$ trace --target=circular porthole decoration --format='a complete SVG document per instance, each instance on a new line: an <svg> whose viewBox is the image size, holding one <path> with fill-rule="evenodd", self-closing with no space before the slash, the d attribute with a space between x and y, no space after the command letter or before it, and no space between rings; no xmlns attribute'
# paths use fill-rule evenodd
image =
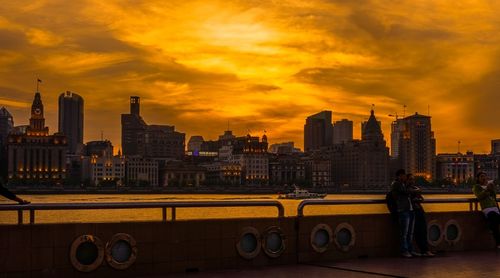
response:
<svg viewBox="0 0 500 278"><path fill-rule="evenodd" d="M445 235L445 240L448 244L453 245L460 241L461 237L461 228L457 221L452 219L448 221L445 225L445 232L444 237Z"/></svg>
<svg viewBox="0 0 500 278"><path fill-rule="evenodd" d="M441 226L437 220L433 220L428 223L427 227L428 233L427 234L428 239L428 243L432 246L436 246L440 244L442 242L443 238L443 234L442 232L443 230Z"/></svg>
<svg viewBox="0 0 500 278"><path fill-rule="evenodd" d="M353 245L354 247L356 236L354 229L350 224L346 223L341 223L336 227L334 235L334 241L336 245L340 250L344 252L348 252Z"/></svg>
<svg viewBox="0 0 500 278"><path fill-rule="evenodd" d="M326 224L317 224L313 229L311 233L310 242L311 245L314 250L319 253L322 253L326 251L333 240L333 233L331 227Z"/></svg>
<svg viewBox="0 0 500 278"><path fill-rule="evenodd" d="M81 235L73 241L70 251L70 260L73 267L79 271L84 272L89 272L93 271L99 267L102 263L104 258L104 247L102 241L98 237L91 235Z"/></svg>
<svg viewBox="0 0 500 278"><path fill-rule="evenodd" d="M110 241L106 244L105 255L107 263L113 268L119 270L123 270L128 268L136 261L137 255L137 251L136 242L134 238L127 234L123 233L118 233L113 236Z"/></svg>
<svg viewBox="0 0 500 278"><path fill-rule="evenodd" d="M237 250L240 256L244 258L249 260L255 258L259 253L261 249L261 245L260 236L259 232L253 227L245 227L242 231L240 235L239 240L236 245Z"/></svg>
<svg viewBox="0 0 500 278"><path fill-rule="evenodd" d="M286 247L286 239L284 234L280 228L276 226L272 226L267 229L266 230L263 235L262 243L262 247L264 251L268 256L272 258L276 258L280 256L285 251Z"/></svg>

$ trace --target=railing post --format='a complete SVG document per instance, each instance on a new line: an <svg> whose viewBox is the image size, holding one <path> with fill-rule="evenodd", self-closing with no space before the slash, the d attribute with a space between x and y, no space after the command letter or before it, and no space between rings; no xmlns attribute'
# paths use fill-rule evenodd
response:
<svg viewBox="0 0 500 278"><path fill-rule="evenodd" d="M19 225L23 224L23 210L18 210L18 223Z"/></svg>
<svg viewBox="0 0 500 278"><path fill-rule="evenodd" d="M473 202L471 201L469 201L469 211L473 211Z"/></svg>
<svg viewBox="0 0 500 278"><path fill-rule="evenodd" d="M30 210L30 223L32 226L35 222L35 210L31 209Z"/></svg>
<svg viewBox="0 0 500 278"><path fill-rule="evenodd" d="M171 221L175 221L176 219L176 207L171 207L172 211L172 217Z"/></svg>
<svg viewBox="0 0 500 278"><path fill-rule="evenodd" d="M166 207L162 207L162 221L165 222L166 222L167 218L167 216Z"/></svg>

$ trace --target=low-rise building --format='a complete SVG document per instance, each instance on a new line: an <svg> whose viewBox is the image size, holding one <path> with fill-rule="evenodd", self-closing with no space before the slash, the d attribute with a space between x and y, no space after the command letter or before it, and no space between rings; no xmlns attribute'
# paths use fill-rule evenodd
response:
<svg viewBox="0 0 500 278"><path fill-rule="evenodd" d="M206 168L199 166L185 163L181 161L170 161L166 163L164 170L164 175L163 186L174 187L197 187L205 184L205 180Z"/></svg>
<svg viewBox="0 0 500 278"><path fill-rule="evenodd" d="M462 184L474 178L474 155L472 152L468 152L465 154L460 153L448 154L437 154L437 179L441 181L445 180L454 184Z"/></svg>
<svg viewBox="0 0 500 278"><path fill-rule="evenodd" d="M127 156L126 159L125 176L126 184L130 186L150 186L157 187L159 183L158 182L159 169L158 168L158 162L152 159L139 157L140 156Z"/></svg>
<svg viewBox="0 0 500 278"><path fill-rule="evenodd" d="M206 185L219 186L240 186L242 183L242 169L241 165L237 163L221 162L215 162L201 165L206 168Z"/></svg>

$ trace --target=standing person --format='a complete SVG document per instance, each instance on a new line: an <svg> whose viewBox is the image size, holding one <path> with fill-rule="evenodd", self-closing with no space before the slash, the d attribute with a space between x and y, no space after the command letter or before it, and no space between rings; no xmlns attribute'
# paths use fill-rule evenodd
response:
<svg viewBox="0 0 500 278"><path fill-rule="evenodd" d="M400 249L402 257L411 258L412 256L412 246L414 223L414 215L413 208L410 197L411 192L407 185L406 186L407 177L404 169L401 169L396 172L396 178L391 185L391 190L393 197L396 201L397 205L398 219L400 230Z"/></svg>
<svg viewBox="0 0 500 278"><path fill-rule="evenodd" d="M26 200L22 199L18 197L14 194L4 187L2 182L0 179L0 195L1 195L9 199L17 202L20 204L30 204L30 202Z"/></svg>
<svg viewBox="0 0 500 278"><path fill-rule="evenodd" d="M411 199L415 217L414 234L415 240L420 251L420 253L413 252L412 255L416 256L433 257L436 255L429 250L427 239L427 225L424 208L421 203L425 200L421 194L421 190L415 184L414 178L412 174L407 174L407 184L411 191Z"/></svg>
<svg viewBox="0 0 500 278"><path fill-rule="evenodd" d="M496 200L496 194L495 189L493 183L488 183L487 176L485 172L480 171L476 176L476 183L473 187L473 192L479 201L483 212L487 220L489 227L493 233L494 238L496 242L497 249L500 249L500 234L499 230L500 220L500 213L497 201Z"/></svg>

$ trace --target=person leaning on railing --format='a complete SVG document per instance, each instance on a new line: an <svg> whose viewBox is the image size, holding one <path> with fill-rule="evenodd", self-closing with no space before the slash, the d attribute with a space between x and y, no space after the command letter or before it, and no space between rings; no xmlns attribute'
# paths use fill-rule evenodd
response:
<svg viewBox="0 0 500 278"><path fill-rule="evenodd" d="M496 198L496 194L495 189L493 183L488 183L486 173L481 171L476 176L476 183L473 187L472 191L480 202L481 208L487 220L489 228L492 230L494 238L495 239L497 248L500 249L500 233L499 229L500 221L500 212Z"/></svg>
<svg viewBox="0 0 500 278"><path fill-rule="evenodd" d="M30 204L30 202L26 200L20 198L3 186L3 182L4 181L0 180L0 195L1 195L9 199L17 202L20 204Z"/></svg>

